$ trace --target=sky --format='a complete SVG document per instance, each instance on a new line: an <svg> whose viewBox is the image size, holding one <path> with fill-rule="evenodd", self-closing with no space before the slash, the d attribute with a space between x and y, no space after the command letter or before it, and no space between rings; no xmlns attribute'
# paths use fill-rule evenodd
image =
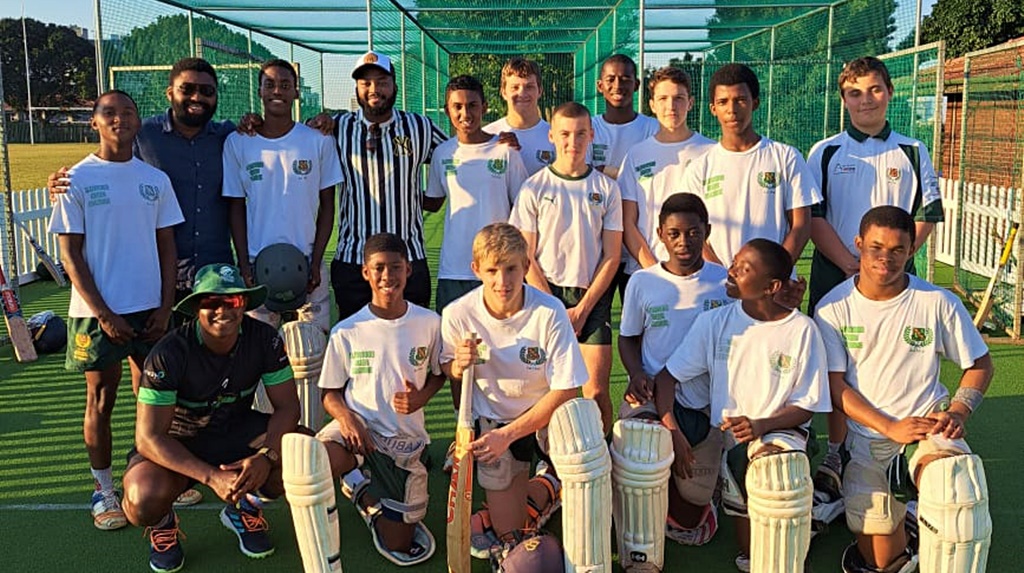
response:
<svg viewBox="0 0 1024 573"><path fill-rule="evenodd" d="M0 18L20 18L22 14L22 6L24 5L25 16L31 18L45 22L92 28L94 16L93 12L94 4L93 0L28 0L23 3L18 0L1 0L0 5Z"/></svg>

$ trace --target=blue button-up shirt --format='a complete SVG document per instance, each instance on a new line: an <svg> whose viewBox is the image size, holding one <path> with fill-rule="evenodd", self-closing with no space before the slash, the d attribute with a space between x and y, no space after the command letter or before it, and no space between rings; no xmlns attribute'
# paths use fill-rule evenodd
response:
<svg viewBox="0 0 1024 573"><path fill-rule="evenodd" d="M145 162L163 171L169 176L185 221L174 228L179 265L179 280L184 273L190 281L196 270L207 264L233 262L228 221L228 200L221 195L222 181L222 153L224 140L236 128L230 121L210 122L193 139L188 139L173 129L169 109L166 113L146 118L136 139L134 153Z"/></svg>

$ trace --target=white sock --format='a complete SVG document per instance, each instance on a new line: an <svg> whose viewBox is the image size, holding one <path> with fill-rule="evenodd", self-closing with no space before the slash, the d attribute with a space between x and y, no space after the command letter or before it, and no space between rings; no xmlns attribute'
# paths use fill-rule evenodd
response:
<svg viewBox="0 0 1024 573"><path fill-rule="evenodd" d="M843 444L829 441L828 444L828 454L838 454L840 447Z"/></svg>
<svg viewBox="0 0 1024 573"><path fill-rule="evenodd" d="M100 491L105 492L111 492L114 490L112 473L112 467L108 467L104 469L98 469L92 468L91 472Z"/></svg>

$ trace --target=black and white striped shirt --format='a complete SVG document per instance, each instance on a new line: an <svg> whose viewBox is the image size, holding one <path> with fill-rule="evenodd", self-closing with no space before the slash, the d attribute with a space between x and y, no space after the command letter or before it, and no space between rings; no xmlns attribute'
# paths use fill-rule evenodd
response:
<svg viewBox="0 0 1024 573"><path fill-rule="evenodd" d="M362 263L362 251L367 238L379 232L393 232L405 240L411 261L426 259L421 201L423 166L428 165L434 149L449 137L428 118L415 113L394 110L391 119L379 125L379 139L371 133L371 125L360 111L336 117L336 132L345 183L339 187L339 233L335 259L348 263Z"/></svg>

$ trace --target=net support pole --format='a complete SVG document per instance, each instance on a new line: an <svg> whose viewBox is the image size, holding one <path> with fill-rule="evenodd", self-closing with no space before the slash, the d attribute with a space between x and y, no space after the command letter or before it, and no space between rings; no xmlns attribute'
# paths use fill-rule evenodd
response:
<svg viewBox="0 0 1024 573"><path fill-rule="evenodd" d="M251 68L247 70L247 77L249 85L249 101L250 99L249 109L253 110L257 109L256 104L256 91L254 88L253 74ZM252 55L252 30L250 27L247 31L247 52Z"/></svg>
<svg viewBox="0 0 1024 573"><path fill-rule="evenodd" d="M106 77L104 73L105 66L103 59L102 32L101 5L101 0L94 0L94 24L96 37L94 42L95 48L96 77L97 85L97 94L105 93L105 81Z"/></svg>
<svg viewBox="0 0 1024 573"><path fill-rule="evenodd" d="M1022 336L1022 310L1024 310L1024 241L1018 235L1017 242L1017 252L1016 257L1017 261L1013 304L1012 309L1013 319L1012 332L1009 333L1012 339L1020 340ZM1021 156L1021 173L1020 192L1016 193L1018 204L1017 222L1024 222L1024 174L1024 154ZM1024 86L1018 85L1018 93ZM1017 112L1021 114L1022 110L1018 107ZM1009 224L1006 231L1009 232Z"/></svg>
<svg viewBox="0 0 1024 573"><path fill-rule="evenodd" d="M424 114L426 114L427 105L426 102L426 86L425 84L427 80L426 57L425 38L425 34L421 33L420 36L420 51L421 73L421 84L420 88L421 100L421 109Z"/></svg>
<svg viewBox="0 0 1024 573"><path fill-rule="evenodd" d="M400 21L401 45L401 59L402 63L401 72L401 85L402 107L404 110L407 106L406 75L406 66L404 57L406 50L406 19L404 14Z"/></svg>
<svg viewBox="0 0 1024 573"><path fill-rule="evenodd" d="M933 130L932 161L934 166L938 166L938 174L941 176L943 151L942 129L943 129L941 112L944 94L945 40L939 40L937 44L937 59L934 97ZM926 275L926 281L934 283L936 252L937 247L935 237L937 230L933 229L932 235L927 242L927 249L928 265Z"/></svg>
<svg viewBox="0 0 1024 573"><path fill-rule="evenodd" d="M730 44L730 62L735 62L736 58L736 48L735 41L731 41Z"/></svg>
<svg viewBox="0 0 1024 573"><path fill-rule="evenodd" d="M827 138L829 135L828 123L829 123L831 95L830 84L832 75L832 71L834 20L834 7L830 5L828 13L828 25L825 70L825 89L822 139Z"/></svg>
<svg viewBox="0 0 1024 573"><path fill-rule="evenodd" d="M960 134L958 161L957 200L957 220L953 225L957 231L954 236L954 287L967 295L967 290L960 280L960 273L962 269L963 227L966 184L965 180L966 172L965 162L966 154L966 140L968 125L968 114L971 54L964 55L964 71L961 103Z"/></svg>
<svg viewBox="0 0 1024 573"><path fill-rule="evenodd" d="M372 0L367 0L366 4L367 22L367 47L368 51L373 51L374 48L373 43L373 33L372 10Z"/></svg>
<svg viewBox="0 0 1024 573"><path fill-rule="evenodd" d="M644 37L645 25L645 0L639 0L638 17L639 27L638 56L638 64L641 71L640 74L642 78L645 68L645 41ZM647 101L648 98L646 93L648 88L645 81L641 81L639 93L641 102Z"/></svg>
<svg viewBox="0 0 1024 573"><path fill-rule="evenodd" d="M190 57L197 58L195 49L196 45L195 43L194 24L193 19L194 13L191 9L187 13L188 41L189 43Z"/></svg>
<svg viewBox="0 0 1024 573"><path fill-rule="evenodd" d="M775 44L776 42L776 26L772 26L770 30L769 74L768 79L767 116L766 136L770 139L772 136L772 105L774 77Z"/></svg>

